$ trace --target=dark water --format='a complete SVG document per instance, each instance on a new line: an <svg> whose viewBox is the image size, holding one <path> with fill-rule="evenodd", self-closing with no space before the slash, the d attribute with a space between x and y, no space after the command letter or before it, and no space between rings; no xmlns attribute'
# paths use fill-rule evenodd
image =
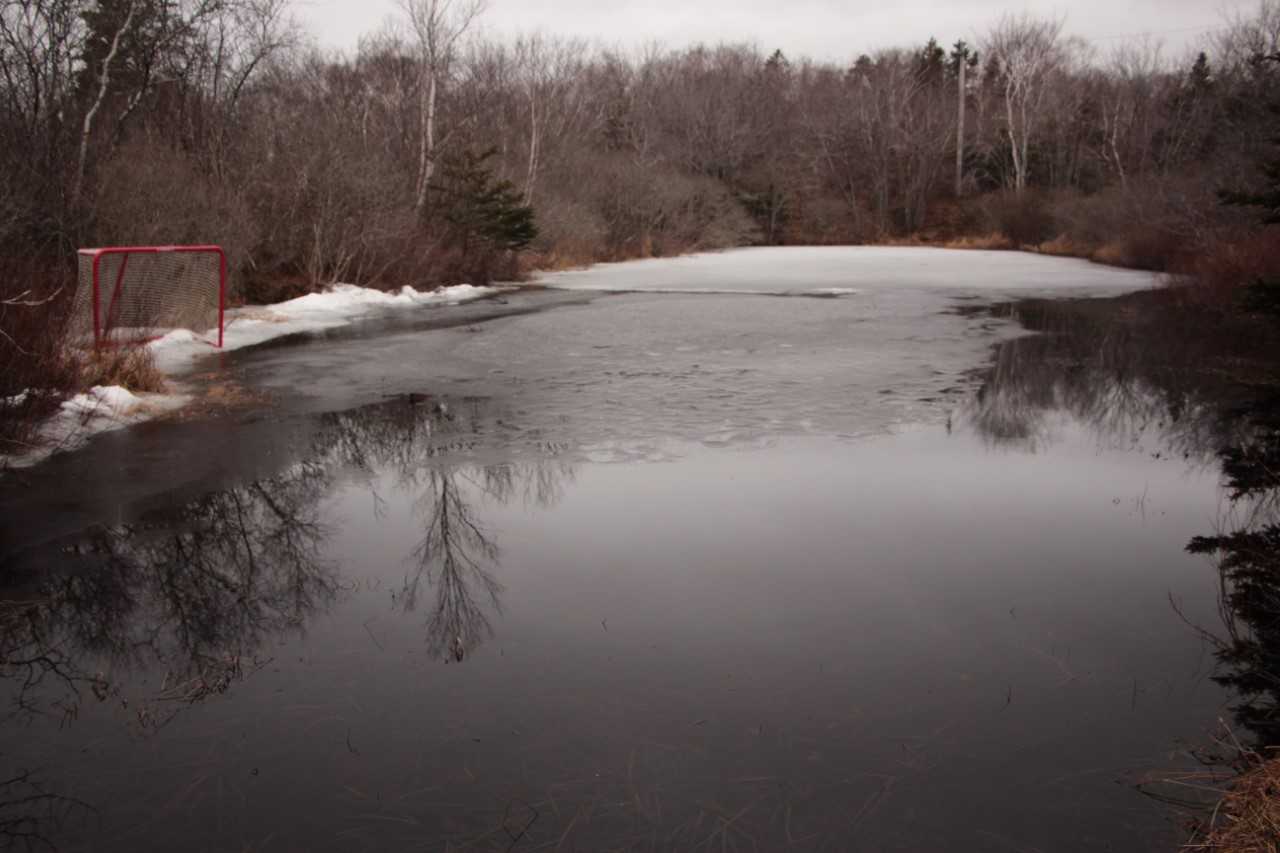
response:
<svg viewBox="0 0 1280 853"><path fill-rule="evenodd" d="M1170 850L1182 839L1181 814L1138 789L1147 776L1185 768L1232 696L1213 680L1220 650L1189 625L1219 625L1219 576L1211 560L1183 549L1225 518L1216 450L1234 438L1219 400L1160 381L1094 319L1039 302L1036 337L1019 337L1015 322L927 293L871 317L858 301L710 295L616 295L457 327L369 329L311 344L243 353L214 370L274 399L210 419L120 432L5 484L4 714L0 825L19 846L36 838L67 850Z"/></svg>

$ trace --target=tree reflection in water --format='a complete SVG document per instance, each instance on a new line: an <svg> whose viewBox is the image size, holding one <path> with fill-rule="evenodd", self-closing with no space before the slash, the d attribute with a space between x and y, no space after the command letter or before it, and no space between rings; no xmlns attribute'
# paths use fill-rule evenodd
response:
<svg viewBox="0 0 1280 853"><path fill-rule="evenodd" d="M323 466L301 464L282 475L206 496L175 511L151 516L140 522L93 530L75 547L67 568L43 573L18 596L7 595L0 609L0 673L8 702L3 723L11 728L40 716L55 716L60 726L76 720L87 697L117 707L136 731L149 732L168 723L185 708L221 693L265 663L261 650L269 639L290 631L300 631L310 613L332 601L338 589L338 573L318 555L326 530L318 520L317 503L329 484ZM0 780L0 840L27 847L46 846L61 821L90 807L58 793L28 767L4 771ZM159 687L147 688L145 673L158 674Z"/></svg>
<svg viewBox="0 0 1280 853"><path fill-rule="evenodd" d="M486 609L498 610L502 586L495 577L500 548L479 520L476 501L554 503L574 469L554 458L562 448L538 443L533 450L552 461L473 463L469 459L493 449L487 435L503 422L490 416L483 400L465 400L458 404L417 395L322 417L306 454L275 476L206 495L178 509L153 513L134 523L94 529L74 547L68 570L44 573L0 606L0 653L11 692L11 714L50 714L73 720L85 695L120 698L143 729L161 725L182 707L221 692L263 662L261 650L269 639L303 629L312 612L329 607L343 587L338 568L322 557L330 528L321 520L321 506L340 476L361 475L379 503L378 484L386 474L410 495L424 532L409 556L412 567L396 600L406 612L419 608L429 588L435 597L428 609L427 640L430 650L459 660L492 632ZM163 671L162 685L147 696L123 695L129 672Z"/></svg>
<svg viewBox="0 0 1280 853"><path fill-rule="evenodd" d="M411 505L420 518L423 533L410 554L410 569L394 600L404 612L425 611L427 648L433 656L459 662L493 634L489 611L500 613L503 587L494 574L500 557L499 546L478 517L476 502L485 500L506 504L518 498L542 507L556 503L573 474L572 466L555 458L563 449L547 442L534 445L535 461L480 463L468 461L469 455L484 450L486 434L504 422L489 422L483 401L471 399L455 404L415 395L376 406L327 416L326 427L339 437L334 444L345 466L367 472L372 489L376 472L391 470L400 489L415 495ZM374 493L380 507L385 501Z"/></svg>
<svg viewBox="0 0 1280 853"><path fill-rule="evenodd" d="M330 603L338 590L337 570L319 556L327 528L318 519L317 501L328 490L330 477L322 466L304 462L283 475L207 495L176 510L152 515L137 523L93 530L79 545L74 568L40 577L26 600L7 604L0 619L0 641L8 675L19 683L11 709L17 713L55 713L66 719L75 718L86 689L101 700L114 696L131 709L135 723L146 729L162 725L182 708L225 690L246 672L260 665L259 651L268 638L302 627L311 612ZM130 673L153 669L163 672L160 686L148 695L124 695Z"/></svg>
<svg viewBox="0 0 1280 853"><path fill-rule="evenodd" d="M1260 748L1280 746L1280 400L1271 371L1274 356L1263 352L1275 344L1275 330L1264 325L1230 328L1196 317L1197 327L1170 328L1157 319L1137 319L1123 311L1093 312L1076 304L1027 302L1005 309L1041 334L1002 343L965 415L983 437L996 446L1038 447L1052 432L1055 414L1065 411L1107 441L1134 442L1149 430L1157 433L1168 450L1194 460L1218 463L1229 491L1230 506L1216 534L1193 538L1187 550L1213 556L1221 574L1223 631L1202 631L1215 648L1219 666L1213 680L1235 691L1235 721L1253 734Z"/></svg>
<svg viewBox="0 0 1280 853"><path fill-rule="evenodd" d="M1049 441L1063 412L1109 441L1132 441L1150 429L1159 433L1169 451L1209 461L1214 450L1231 437L1233 424L1220 416L1221 407L1231 396L1220 375L1210 371L1205 349L1212 345L1148 323L1136 323L1122 310L1101 301L1100 308L1084 302L1029 301L999 308L998 312L1039 333L1003 342L996 349L993 365L982 374L980 387L962 413L984 439L995 445L1034 450Z"/></svg>
<svg viewBox="0 0 1280 853"><path fill-rule="evenodd" d="M1233 507L1217 534L1193 538L1187 550L1214 556L1221 572L1223 616L1227 636L1216 639L1221 667L1214 680L1232 689L1237 697L1233 710L1237 723L1253 733L1259 749L1280 746L1280 395L1273 391L1237 413L1241 421L1251 428L1245 439L1222 448L1220 455Z"/></svg>
<svg viewBox="0 0 1280 853"><path fill-rule="evenodd" d="M386 504L376 489L388 477L409 495L424 532L408 558L412 566L395 601L404 612L426 607L426 641L431 653L459 661L492 633L488 610L499 611L502 586L495 577L500 548L478 519L477 499L507 503L518 498L544 506L556 502L573 468L555 460L562 448L535 441L530 451L537 461L476 464L473 455L508 453L504 424L481 400L445 401L413 394L355 410L321 416L312 440L298 459L273 476L206 495L179 508L150 513L136 522L94 529L46 565L0 597L0 676L5 704L2 722L10 727L43 716L64 725L76 720L87 698L122 709L131 728L144 734L167 724L184 709L226 691L270 660L264 651L285 635L302 633L313 614L331 606L347 586L337 566L323 556L330 531L321 508L341 478L362 477L378 505ZM0 771L0 842L35 845L46 842L55 824L79 803L49 792L30 770Z"/></svg>

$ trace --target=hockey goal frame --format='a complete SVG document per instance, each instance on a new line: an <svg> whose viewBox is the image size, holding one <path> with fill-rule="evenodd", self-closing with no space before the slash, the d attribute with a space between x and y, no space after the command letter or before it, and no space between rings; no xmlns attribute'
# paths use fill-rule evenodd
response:
<svg viewBox="0 0 1280 853"><path fill-rule="evenodd" d="M121 343L110 341L111 327L104 321L110 318L117 302L125 288L129 255L155 255L168 253L211 254L217 256L218 272L217 320L216 343L209 342L218 348L223 348L227 282L227 261L225 253L220 246L211 244L142 246L114 246L78 249L77 258L92 257L91 276L92 291L91 306L93 317L93 344L95 348ZM114 255L123 255L113 283L109 283L110 291L105 317L102 309L104 282L100 279L103 259ZM128 344L141 344L159 338L160 334L122 342Z"/></svg>

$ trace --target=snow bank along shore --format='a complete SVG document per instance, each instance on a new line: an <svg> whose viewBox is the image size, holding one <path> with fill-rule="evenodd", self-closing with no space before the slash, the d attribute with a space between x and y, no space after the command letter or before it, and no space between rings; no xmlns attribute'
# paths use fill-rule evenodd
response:
<svg viewBox="0 0 1280 853"><path fill-rule="evenodd" d="M226 311L222 351L240 349L288 335L349 325L361 318L427 306L454 305L492 295L500 288L459 285L422 293L407 286L391 293L340 283L325 291L266 306L247 306ZM39 446L18 455L0 455L0 468L32 466L55 452L77 449L95 434L126 427L179 409L193 399L188 393L134 393L120 386L97 386L62 402L57 413L44 423L39 432ZM215 352L208 343L211 334L198 335L191 330L174 330L147 344L159 368L170 375L189 369L198 358ZM0 407L21 404L32 391L25 391L14 397L0 400Z"/></svg>

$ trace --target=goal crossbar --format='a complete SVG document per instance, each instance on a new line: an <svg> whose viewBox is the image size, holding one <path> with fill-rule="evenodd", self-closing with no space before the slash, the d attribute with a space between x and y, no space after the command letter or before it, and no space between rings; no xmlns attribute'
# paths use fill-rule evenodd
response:
<svg viewBox="0 0 1280 853"><path fill-rule="evenodd" d="M95 347L110 343L140 343L160 337L167 329L186 327L196 332L212 331L216 322L215 346L222 347L226 296L227 268L225 253L218 245L173 245L165 246L115 246L78 250L79 278L71 325L73 332L86 339L91 332Z"/></svg>

